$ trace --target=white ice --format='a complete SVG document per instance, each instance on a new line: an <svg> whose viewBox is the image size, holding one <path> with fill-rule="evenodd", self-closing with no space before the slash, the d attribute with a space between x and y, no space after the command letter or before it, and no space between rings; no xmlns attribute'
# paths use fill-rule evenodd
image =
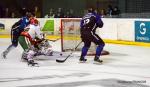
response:
<svg viewBox="0 0 150 87"><path fill-rule="evenodd" d="M13 50L8 54L7 59L4 59L0 58L0 87L150 87L150 47L131 46L114 44L106 44L105 49L106 50L110 52L110 55L105 56L101 56L101 59L105 62L101 65L93 64L93 57L90 56L86 57L88 59L87 63L79 63L78 59L79 61L80 52L77 52L72 55L66 62L62 63L58 63L54 60L59 59L63 59L68 55L67 53L62 56L60 56L57 52L55 56L44 57L44 56L37 57L36 61L40 64L40 67L28 67L26 63L27 62L21 62L21 54L23 50L22 50L20 46ZM10 43L10 39L0 39L0 53L6 49ZM55 49L58 48L59 43L55 42L53 45Z"/></svg>

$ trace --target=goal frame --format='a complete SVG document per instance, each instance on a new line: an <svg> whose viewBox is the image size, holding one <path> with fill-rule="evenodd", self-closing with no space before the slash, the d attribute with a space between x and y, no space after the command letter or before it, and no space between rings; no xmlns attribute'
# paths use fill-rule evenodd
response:
<svg viewBox="0 0 150 87"><path fill-rule="evenodd" d="M64 36L63 37L64 34L63 29L64 31L63 26L63 21L68 21L66 22L73 21L80 21L82 19L80 18L62 18L60 21L60 30L61 42L61 51L64 52L65 52L64 47L64 38L63 40Z"/></svg>

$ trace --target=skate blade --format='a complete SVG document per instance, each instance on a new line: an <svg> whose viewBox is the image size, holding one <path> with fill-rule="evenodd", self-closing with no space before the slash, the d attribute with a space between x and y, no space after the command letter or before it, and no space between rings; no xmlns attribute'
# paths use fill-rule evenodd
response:
<svg viewBox="0 0 150 87"><path fill-rule="evenodd" d="M84 61L80 61L79 59L79 63L87 63L88 61L89 60Z"/></svg>
<svg viewBox="0 0 150 87"><path fill-rule="evenodd" d="M104 64L102 63L104 62L98 62L94 61L93 64L100 65Z"/></svg>
<svg viewBox="0 0 150 87"><path fill-rule="evenodd" d="M85 61L79 61L79 63L88 63Z"/></svg>
<svg viewBox="0 0 150 87"><path fill-rule="evenodd" d="M40 67L39 64L28 64L29 67Z"/></svg>

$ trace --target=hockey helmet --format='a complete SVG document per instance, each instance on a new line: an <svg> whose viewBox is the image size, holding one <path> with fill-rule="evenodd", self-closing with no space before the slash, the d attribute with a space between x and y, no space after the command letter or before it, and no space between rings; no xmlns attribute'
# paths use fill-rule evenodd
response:
<svg viewBox="0 0 150 87"><path fill-rule="evenodd" d="M39 24L39 21L35 18L34 17L30 19L30 24L37 25Z"/></svg>

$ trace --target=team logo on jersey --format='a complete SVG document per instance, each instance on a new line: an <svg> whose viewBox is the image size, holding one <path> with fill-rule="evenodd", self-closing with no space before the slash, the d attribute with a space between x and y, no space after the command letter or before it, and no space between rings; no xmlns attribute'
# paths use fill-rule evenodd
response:
<svg viewBox="0 0 150 87"><path fill-rule="evenodd" d="M150 42L150 21L135 21L135 41L142 42Z"/></svg>

